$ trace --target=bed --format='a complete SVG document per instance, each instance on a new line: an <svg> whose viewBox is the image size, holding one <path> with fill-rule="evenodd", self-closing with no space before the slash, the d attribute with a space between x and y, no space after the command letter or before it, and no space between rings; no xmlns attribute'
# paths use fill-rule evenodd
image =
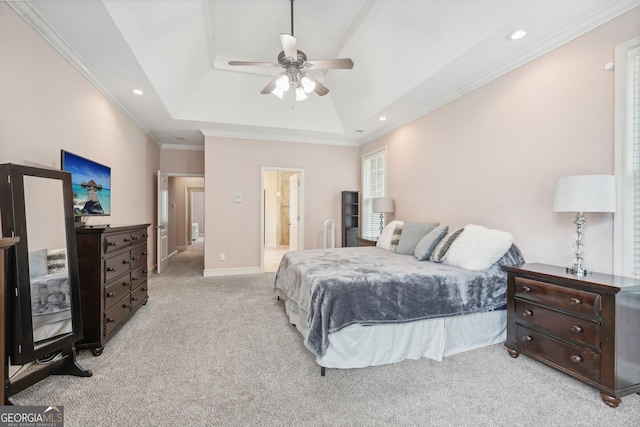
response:
<svg viewBox="0 0 640 427"><path fill-rule="evenodd" d="M423 238L439 229L439 237L430 243L428 258L407 250L398 252L392 247L379 246L296 251L285 253L275 278L275 295L283 301L288 319L303 336L305 345L315 356L323 374L325 368L358 368L385 364L426 357L439 361L447 356L504 341L506 337L506 274L500 266L523 264L524 258L510 237L503 240L497 250L467 243L476 226L470 225L451 232L439 225L424 234ZM474 256L470 263L455 261L460 252L465 253L493 253L492 257L480 256L486 265L476 264ZM399 222L389 234L401 236L397 229L408 229L410 224ZM451 251L451 262L447 262L447 251ZM417 241L409 249L419 246Z"/></svg>

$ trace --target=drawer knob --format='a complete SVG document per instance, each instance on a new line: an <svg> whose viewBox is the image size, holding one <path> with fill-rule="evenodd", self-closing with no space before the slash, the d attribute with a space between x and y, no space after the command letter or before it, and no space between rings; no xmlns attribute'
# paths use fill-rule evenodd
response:
<svg viewBox="0 0 640 427"><path fill-rule="evenodd" d="M125 264L130 264L130 261L128 260L123 260L122 263Z"/></svg>
<svg viewBox="0 0 640 427"><path fill-rule="evenodd" d="M108 246L113 247L117 246L117 241L108 241L107 244Z"/></svg>
<svg viewBox="0 0 640 427"><path fill-rule="evenodd" d="M574 325L569 328L570 332L575 333L581 333L583 330L584 329L580 326L578 325Z"/></svg>
<svg viewBox="0 0 640 427"><path fill-rule="evenodd" d="M134 301L138 301L138 298L134 297L131 297L131 300Z"/></svg>
<svg viewBox="0 0 640 427"><path fill-rule="evenodd" d="M134 236L133 235L132 240L139 240L139 237L138 236Z"/></svg>
<svg viewBox="0 0 640 427"><path fill-rule="evenodd" d="M129 242L132 240L129 238L124 238L123 241L128 243Z"/></svg>
<svg viewBox="0 0 640 427"><path fill-rule="evenodd" d="M529 335L526 335L522 337L523 341L529 342L533 341L533 337Z"/></svg>
<svg viewBox="0 0 640 427"><path fill-rule="evenodd" d="M579 363L583 361L583 359L580 355L576 354L575 354L570 357L571 362L575 363Z"/></svg>
<svg viewBox="0 0 640 427"><path fill-rule="evenodd" d="M522 292L524 293L528 293L531 292L531 288L527 286L523 286L522 288Z"/></svg>
<svg viewBox="0 0 640 427"><path fill-rule="evenodd" d="M115 293L110 292L105 296L110 297L115 297Z"/></svg>
<svg viewBox="0 0 640 427"><path fill-rule="evenodd" d="M108 323L114 323L115 321L115 319L109 318L107 318L106 321Z"/></svg>
<svg viewBox="0 0 640 427"><path fill-rule="evenodd" d="M146 234L145 232L142 236L142 237L147 238L148 236L147 232Z"/></svg>
<svg viewBox="0 0 640 427"><path fill-rule="evenodd" d="M132 306L129 304L123 304L123 308L129 308Z"/></svg>
<svg viewBox="0 0 640 427"><path fill-rule="evenodd" d="M134 276L132 276L131 279L133 281L138 281L138 278Z"/></svg>
<svg viewBox="0 0 640 427"><path fill-rule="evenodd" d="M143 257L144 256L147 256L149 254L147 253L149 252L146 251L142 252Z"/></svg>
<svg viewBox="0 0 640 427"><path fill-rule="evenodd" d="M140 258L133 256L130 258L134 261L138 260Z"/></svg>
<svg viewBox="0 0 640 427"><path fill-rule="evenodd" d="M524 317L528 317L533 315L533 312L531 310L527 309L524 309L522 313Z"/></svg>
<svg viewBox="0 0 640 427"><path fill-rule="evenodd" d="M582 303L580 299L574 297L572 298L569 301L571 305L578 305Z"/></svg>
<svg viewBox="0 0 640 427"><path fill-rule="evenodd" d="M141 291L147 291L147 289L143 287L142 286Z"/></svg>
<svg viewBox="0 0 640 427"><path fill-rule="evenodd" d="M128 287L129 286L129 282L122 282L122 286L124 287Z"/></svg>
<svg viewBox="0 0 640 427"><path fill-rule="evenodd" d="M106 270L108 272L114 272L115 270L115 268L111 267L107 267Z"/></svg>
<svg viewBox="0 0 640 427"><path fill-rule="evenodd" d="M144 274L147 274L148 272L148 270L142 270L143 275Z"/></svg>

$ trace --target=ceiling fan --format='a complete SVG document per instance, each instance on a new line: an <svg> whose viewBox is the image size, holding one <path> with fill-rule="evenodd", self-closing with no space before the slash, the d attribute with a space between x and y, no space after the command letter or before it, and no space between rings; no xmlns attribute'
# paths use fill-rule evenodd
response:
<svg viewBox="0 0 640 427"><path fill-rule="evenodd" d="M309 73L310 70L352 69L354 64L350 58L327 59L317 60L308 60L305 53L297 49L297 40L294 36L294 27L293 4L294 0L291 0L291 34L280 34L283 51L278 54L278 63L250 61L231 61L227 64L234 66L252 66L281 67L285 70L271 80L260 94L273 94L282 99L285 92L291 89L295 91L295 101L301 101L307 98L309 93L314 92L320 96L325 96L330 90Z"/></svg>

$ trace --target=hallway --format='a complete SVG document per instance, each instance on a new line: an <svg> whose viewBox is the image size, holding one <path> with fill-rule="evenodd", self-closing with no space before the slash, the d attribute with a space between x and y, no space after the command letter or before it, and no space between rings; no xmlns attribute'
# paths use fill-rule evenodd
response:
<svg viewBox="0 0 640 427"><path fill-rule="evenodd" d="M159 275L163 277L184 277L203 276L204 266L204 237L200 237L194 241L188 246L186 250L174 253L169 259L169 266Z"/></svg>

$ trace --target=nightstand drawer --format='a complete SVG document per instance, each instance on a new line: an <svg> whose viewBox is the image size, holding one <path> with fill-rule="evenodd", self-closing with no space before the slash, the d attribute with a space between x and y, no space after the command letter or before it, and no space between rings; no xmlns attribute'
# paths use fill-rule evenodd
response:
<svg viewBox="0 0 640 427"><path fill-rule="evenodd" d="M559 309L596 318L600 317L600 295L593 293L556 285L520 277L515 277L515 297L532 301L542 304L552 306Z"/></svg>
<svg viewBox="0 0 640 427"><path fill-rule="evenodd" d="M596 381L600 381L600 358L599 354L586 348L572 345L537 332L520 325L516 325L516 336L517 342L525 354L535 355L553 364L589 379Z"/></svg>
<svg viewBox="0 0 640 427"><path fill-rule="evenodd" d="M590 321L553 310L523 300L515 299L515 317L520 322L525 322L547 331L559 337L587 345L595 349L600 349L600 327L599 323Z"/></svg>

